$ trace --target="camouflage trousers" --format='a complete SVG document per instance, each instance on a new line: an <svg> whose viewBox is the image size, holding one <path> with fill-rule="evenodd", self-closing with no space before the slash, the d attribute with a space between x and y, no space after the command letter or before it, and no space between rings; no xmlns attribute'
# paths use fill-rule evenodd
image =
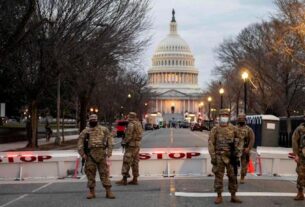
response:
<svg viewBox="0 0 305 207"><path fill-rule="evenodd" d="M300 161L297 165L296 171L298 175L297 180L297 188L299 189L303 189L305 186L305 158L304 156L300 156Z"/></svg>
<svg viewBox="0 0 305 207"><path fill-rule="evenodd" d="M123 159L122 171L121 172L123 176L129 176L129 171L131 167L133 176L134 177L138 177L139 175L139 154L140 148L138 147L127 147L125 150L124 156Z"/></svg>
<svg viewBox="0 0 305 207"><path fill-rule="evenodd" d="M241 157L241 176L244 177L247 175L248 166L249 162L249 158L247 161L247 156L250 157L250 152L248 155L244 153L243 153Z"/></svg>
<svg viewBox="0 0 305 207"><path fill-rule="evenodd" d="M111 187L111 182L109 178L109 167L107 163L105 151L101 148L93 148L90 153L94 160L89 156L88 157L85 164L85 173L87 177L88 181L87 186L89 188L94 188L96 185L96 179L95 181L96 175L96 171L98 171L100 179L104 187L107 188Z"/></svg>
<svg viewBox="0 0 305 207"><path fill-rule="evenodd" d="M230 193L234 193L237 192L238 187L237 182L237 178L234 174L234 170L232 165L229 163L225 163L222 158L222 156L216 155L217 163L216 165L213 165L213 169L212 170L215 175L214 186L214 188L215 192L219 193L223 192L223 179L225 171L226 170L227 171L227 175L229 180L228 189Z"/></svg>

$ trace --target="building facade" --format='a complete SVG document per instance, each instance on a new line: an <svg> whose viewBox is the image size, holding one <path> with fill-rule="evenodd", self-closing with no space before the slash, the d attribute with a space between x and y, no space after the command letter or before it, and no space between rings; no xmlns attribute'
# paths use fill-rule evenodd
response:
<svg viewBox="0 0 305 207"><path fill-rule="evenodd" d="M160 112L166 121L175 119L183 121L187 114L188 115L196 116L200 113L203 113L203 109L201 101L202 95L202 91L198 85L198 70L195 66L195 60L188 44L179 36L177 29L177 23L175 19L175 13L173 9L173 15L170 24L170 31L166 38L159 43L152 58L152 67L148 70L149 85L154 95L150 101L150 108L151 112Z"/></svg>

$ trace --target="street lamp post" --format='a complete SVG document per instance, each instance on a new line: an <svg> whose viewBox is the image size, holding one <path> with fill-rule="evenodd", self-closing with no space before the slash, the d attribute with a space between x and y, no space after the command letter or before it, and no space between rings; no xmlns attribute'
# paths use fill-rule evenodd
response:
<svg viewBox="0 0 305 207"><path fill-rule="evenodd" d="M210 118L211 104L212 98L210 95L208 98L208 118L209 120L208 127L210 131L210 122L211 118Z"/></svg>
<svg viewBox="0 0 305 207"><path fill-rule="evenodd" d="M222 87L219 89L220 99L220 109L224 108L223 107L223 99L224 89Z"/></svg>
<svg viewBox="0 0 305 207"><path fill-rule="evenodd" d="M129 111L132 111L131 102L131 94L129 93L127 97L128 97Z"/></svg>
<svg viewBox="0 0 305 207"><path fill-rule="evenodd" d="M247 112L247 84L248 74L247 72L243 72L242 74L242 78L244 81L244 114L248 113Z"/></svg>

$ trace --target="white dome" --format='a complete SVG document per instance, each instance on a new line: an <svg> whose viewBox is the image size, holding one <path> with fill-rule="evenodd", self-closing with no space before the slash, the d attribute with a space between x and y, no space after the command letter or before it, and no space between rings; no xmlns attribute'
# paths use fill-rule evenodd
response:
<svg viewBox="0 0 305 207"><path fill-rule="evenodd" d="M149 84L154 88L190 88L193 90L198 91L198 71L195 66L195 60L190 48L185 40L181 38L177 31L177 24L174 15L174 10L173 12L173 17L170 23L170 31L168 35L160 42L156 48L152 58L152 67L148 70L149 78Z"/></svg>
<svg viewBox="0 0 305 207"><path fill-rule="evenodd" d="M178 34L170 34L160 42L155 51L155 54L160 53L164 54L167 53L187 53L190 55L192 55L192 53L188 45L185 40L181 38Z"/></svg>

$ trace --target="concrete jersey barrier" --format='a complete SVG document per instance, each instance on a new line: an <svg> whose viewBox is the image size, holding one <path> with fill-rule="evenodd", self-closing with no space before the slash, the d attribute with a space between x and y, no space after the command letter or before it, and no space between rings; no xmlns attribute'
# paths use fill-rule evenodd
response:
<svg viewBox="0 0 305 207"><path fill-rule="evenodd" d="M44 178L64 178L68 176L68 171L74 171L76 177L81 176L80 172L81 168L81 160L76 150L67 150L65 151L37 151L15 152L0 152L0 180L11 179ZM140 151L140 176L162 176L166 177L173 176L206 176L212 174L211 170L210 157L207 148L147 148ZM275 175L284 176L296 176L295 168L297 163L288 158L288 154L292 149L273 147L257 147L256 174L271 176ZM113 177L120 177L123 157L122 150L113 150L113 156L108 161L110 168L110 175Z"/></svg>

